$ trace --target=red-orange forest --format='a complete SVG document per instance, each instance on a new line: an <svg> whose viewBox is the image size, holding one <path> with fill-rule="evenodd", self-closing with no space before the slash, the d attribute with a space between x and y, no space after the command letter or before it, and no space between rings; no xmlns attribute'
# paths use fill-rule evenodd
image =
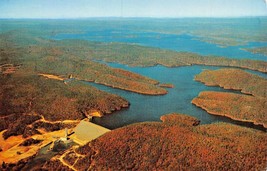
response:
<svg viewBox="0 0 267 171"><path fill-rule="evenodd" d="M0 29L0 170L6 171L13 170L42 170L46 171L63 170L227 170L265 170L267 166L267 136L266 132L267 114L266 90L267 84L266 78L267 62L263 61L247 59L232 59L224 57L205 56L189 52L180 52L124 43L113 43L94 42L83 40L56 40L48 39L47 35L57 34L61 28L70 34L74 31L62 25L59 30L41 29L43 21L28 21L31 26L21 29L21 21L11 21L11 26L5 31ZM132 124L109 131L97 138L85 143L77 141L68 146L65 142L69 136L81 122L87 121L92 117L101 117L114 116L114 112L131 107L131 102L125 98L99 89L94 86L99 84L149 97L164 97L175 85L171 82L163 82L132 72L112 67L101 62L112 62L135 66L149 67L159 65L166 67L192 67L192 65L202 65L216 66L215 70L205 70L194 76L196 81L200 81L199 85L204 86L223 87L218 91L202 91L197 97L190 99L189 103L207 111L206 116L212 116L219 115L223 118L229 118L244 123L248 122L263 127L260 130L223 122L208 124L202 124L200 120L186 114L173 113L162 116L158 122L145 122ZM240 91L238 92L225 92L225 89ZM5 21L0 20L0 24L4 26Z"/></svg>
<svg viewBox="0 0 267 171"><path fill-rule="evenodd" d="M77 170L167 170L186 170L189 168L196 170L201 170L204 168L208 170L236 170L237 167L241 170L261 170L265 168L267 160L266 156L267 144L267 138L265 133L247 128L224 123L204 125L200 125L197 119L181 114L170 114L162 117L162 122L150 122L130 125L110 132L91 142L84 146L62 152L58 156L53 158L42 166L36 166L35 170L72 170L63 165L58 158L64 156L63 160ZM12 167L17 169L22 168L27 168L26 160Z"/></svg>

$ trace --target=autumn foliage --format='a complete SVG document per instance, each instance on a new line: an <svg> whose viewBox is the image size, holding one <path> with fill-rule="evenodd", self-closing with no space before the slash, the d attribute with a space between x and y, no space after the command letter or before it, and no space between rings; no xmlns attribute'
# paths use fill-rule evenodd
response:
<svg viewBox="0 0 267 171"><path fill-rule="evenodd" d="M8 77L0 75L0 131L7 130L2 134L5 139L11 136L20 135L26 137L40 133L36 130L43 127L48 131L55 131L63 128L66 126L59 123L53 124L46 122L38 121L43 117L45 120L50 121L79 120L84 118L87 111L93 110L97 110L105 114L110 113L115 110L119 110L123 107L127 107L129 103L124 99L118 96L107 93L90 86L79 83L74 81L66 85L62 82L57 80L47 79L43 77L32 74L22 74L19 72Z"/></svg>
<svg viewBox="0 0 267 171"><path fill-rule="evenodd" d="M267 97L267 80L264 78L254 74L249 73L239 69L231 69L227 68L229 69L209 70L205 70L198 75L195 76L195 80L203 82L207 85L210 86L219 86L228 89L241 90L241 92L247 94L251 94L254 96L263 97Z"/></svg>
<svg viewBox="0 0 267 171"><path fill-rule="evenodd" d="M192 103L202 108L208 112L208 113L218 115L229 117L235 120L238 120L248 122L253 122L257 125L258 124L263 125L266 129L267 127L267 103L266 98L255 97L251 96L236 94L232 93L216 92L201 92L198 97L192 100Z"/></svg>
<svg viewBox="0 0 267 171"><path fill-rule="evenodd" d="M254 74L249 73L239 69L220 69L218 70L206 70L201 73L195 77L196 80L203 82L207 85L212 86L219 86L228 89L241 90L242 94L219 92L209 92L205 91L200 93L199 96L193 99L192 103L199 107L200 107L207 111L208 113L218 115L229 117L236 120L247 122L252 122L257 125L259 124L267 128L267 103L266 99L267 95L267 80L264 78ZM244 95L249 94L251 95Z"/></svg>
<svg viewBox="0 0 267 171"><path fill-rule="evenodd" d="M78 170L86 170L89 168L92 170L204 170L262 170L266 168L267 156L267 137L265 133L255 130L225 123L217 123L215 124L192 126L199 121L186 115L171 114L162 117L163 122L148 122L130 125L122 128L117 129L106 134L84 146L74 149L68 150L64 161L74 165L72 166ZM52 160L42 167L51 170L55 167L49 167L51 162L60 164L58 160Z"/></svg>

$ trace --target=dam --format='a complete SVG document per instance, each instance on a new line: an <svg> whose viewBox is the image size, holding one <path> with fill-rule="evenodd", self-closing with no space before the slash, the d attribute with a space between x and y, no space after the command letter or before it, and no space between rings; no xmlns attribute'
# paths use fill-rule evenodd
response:
<svg viewBox="0 0 267 171"><path fill-rule="evenodd" d="M111 131L108 129L93 123L86 120L82 120L73 130L73 133L68 137L71 139L76 143L80 145L84 145L89 142L108 132Z"/></svg>

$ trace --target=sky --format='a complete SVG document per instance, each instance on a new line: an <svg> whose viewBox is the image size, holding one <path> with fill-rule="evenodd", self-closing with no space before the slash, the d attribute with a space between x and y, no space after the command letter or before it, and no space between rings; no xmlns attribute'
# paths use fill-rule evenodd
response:
<svg viewBox="0 0 267 171"><path fill-rule="evenodd" d="M257 16L267 16L267 9L266 0L0 0L0 18L78 18L101 17L168 17L172 18L187 17L234 17Z"/></svg>

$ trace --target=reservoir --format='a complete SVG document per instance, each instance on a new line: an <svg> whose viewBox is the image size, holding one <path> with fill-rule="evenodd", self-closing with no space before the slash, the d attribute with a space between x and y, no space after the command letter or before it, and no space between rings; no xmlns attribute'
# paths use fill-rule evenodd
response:
<svg viewBox="0 0 267 171"><path fill-rule="evenodd" d="M221 67L205 66L191 66L171 68L165 67L160 65L152 67L130 67L125 65L114 63L108 63L108 65L115 68L119 68L131 71L157 80L163 83L172 83L175 87L167 89L169 94L158 96L152 96L139 94L109 87L93 83L85 82L85 84L89 84L94 86L101 90L121 96L128 100L131 104L129 108L118 111L100 118L94 118L93 122L110 129L114 129L134 123L148 121L160 121L160 117L165 114L174 113L172 112L186 114L198 118L201 122L201 124L207 124L217 122L226 122L251 127L258 129L265 130L263 127L254 125L249 123L244 123L232 120L224 117L212 115L190 103L192 99L198 96L201 91L216 91L236 93L240 94L240 91L228 90L218 87L208 87L201 83L193 80L195 75L206 69L215 70Z"/></svg>
<svg viewBox="0 0 267 171"><path fill-rule="evenodd" d="M244 123L236 121L223 117L211 115L191 103L192 99L198 96L201 91L220 91L225 92L240 93L239 91L225 90L219 87L209 87L199 82L194 81L194 76L206 69L212 70L221 68L222 67L204 66L187 66L183 67L169 68L159 65L151 67L131 67L117 63L105 63L113 68L119 68L134 72L157 80L161 83L170 83L174 85L174 88L170 88L167 95L159 96L151 96L134 93L112 88L97 84L85 82L85 84L90 84L104 91L119 95L128 100L131 104L129 108L114 112L113 114L104 116L103 118L94 118L93 122L110 129L113 129L134 123L148 121L159 121L162 115L175 112L176 113L188 114L201 120L201 124L207 124L217 122L227 122L252 127L259 129L265 130L264 128L248 123ZM254 54L242 49L249 48L267 46L267 42L249 42L243 45L222 47L216 44L201 41L200 37L185 33L181 34L172 34L154 31L140 31L134 23L130 21L117 26L103 22L93 21L84 21L88 27L79 28L80 33L61 33L50 36L49 38L57 40L68 39L81 39L90 41L105 42L120 42L171 50L197 53L203 55L223 56L228 58L241 59L247 59L267 61L267 57L261 54ZM245 70L266 78L266 74L253 71Z"/></svg>
<svg viewBox="0 0 267 171"><path fill-rule="evenodd" d="M267 46L267 42L250 42L244 45L231 46L223 47L219 45L202 41L201 42L200 37L188 34L180 34L180 35L155 32L147 32L135 31L124 28L117 27L113 28L107 28L99 29L100 25L98 28L84 28L83 33L77 34L66 34L62 33L49 37L56 40L69 39L79 39L100 42L105 42L109 43L114 42L118 42L134 44L164 49L172 50L180 52L189 52L196 53L202 55L221 56L229 58L240 59L247 59L267 61L267 57L261 54L254 54L243 49L247 48L251 48L258 47Z"/></svg>

